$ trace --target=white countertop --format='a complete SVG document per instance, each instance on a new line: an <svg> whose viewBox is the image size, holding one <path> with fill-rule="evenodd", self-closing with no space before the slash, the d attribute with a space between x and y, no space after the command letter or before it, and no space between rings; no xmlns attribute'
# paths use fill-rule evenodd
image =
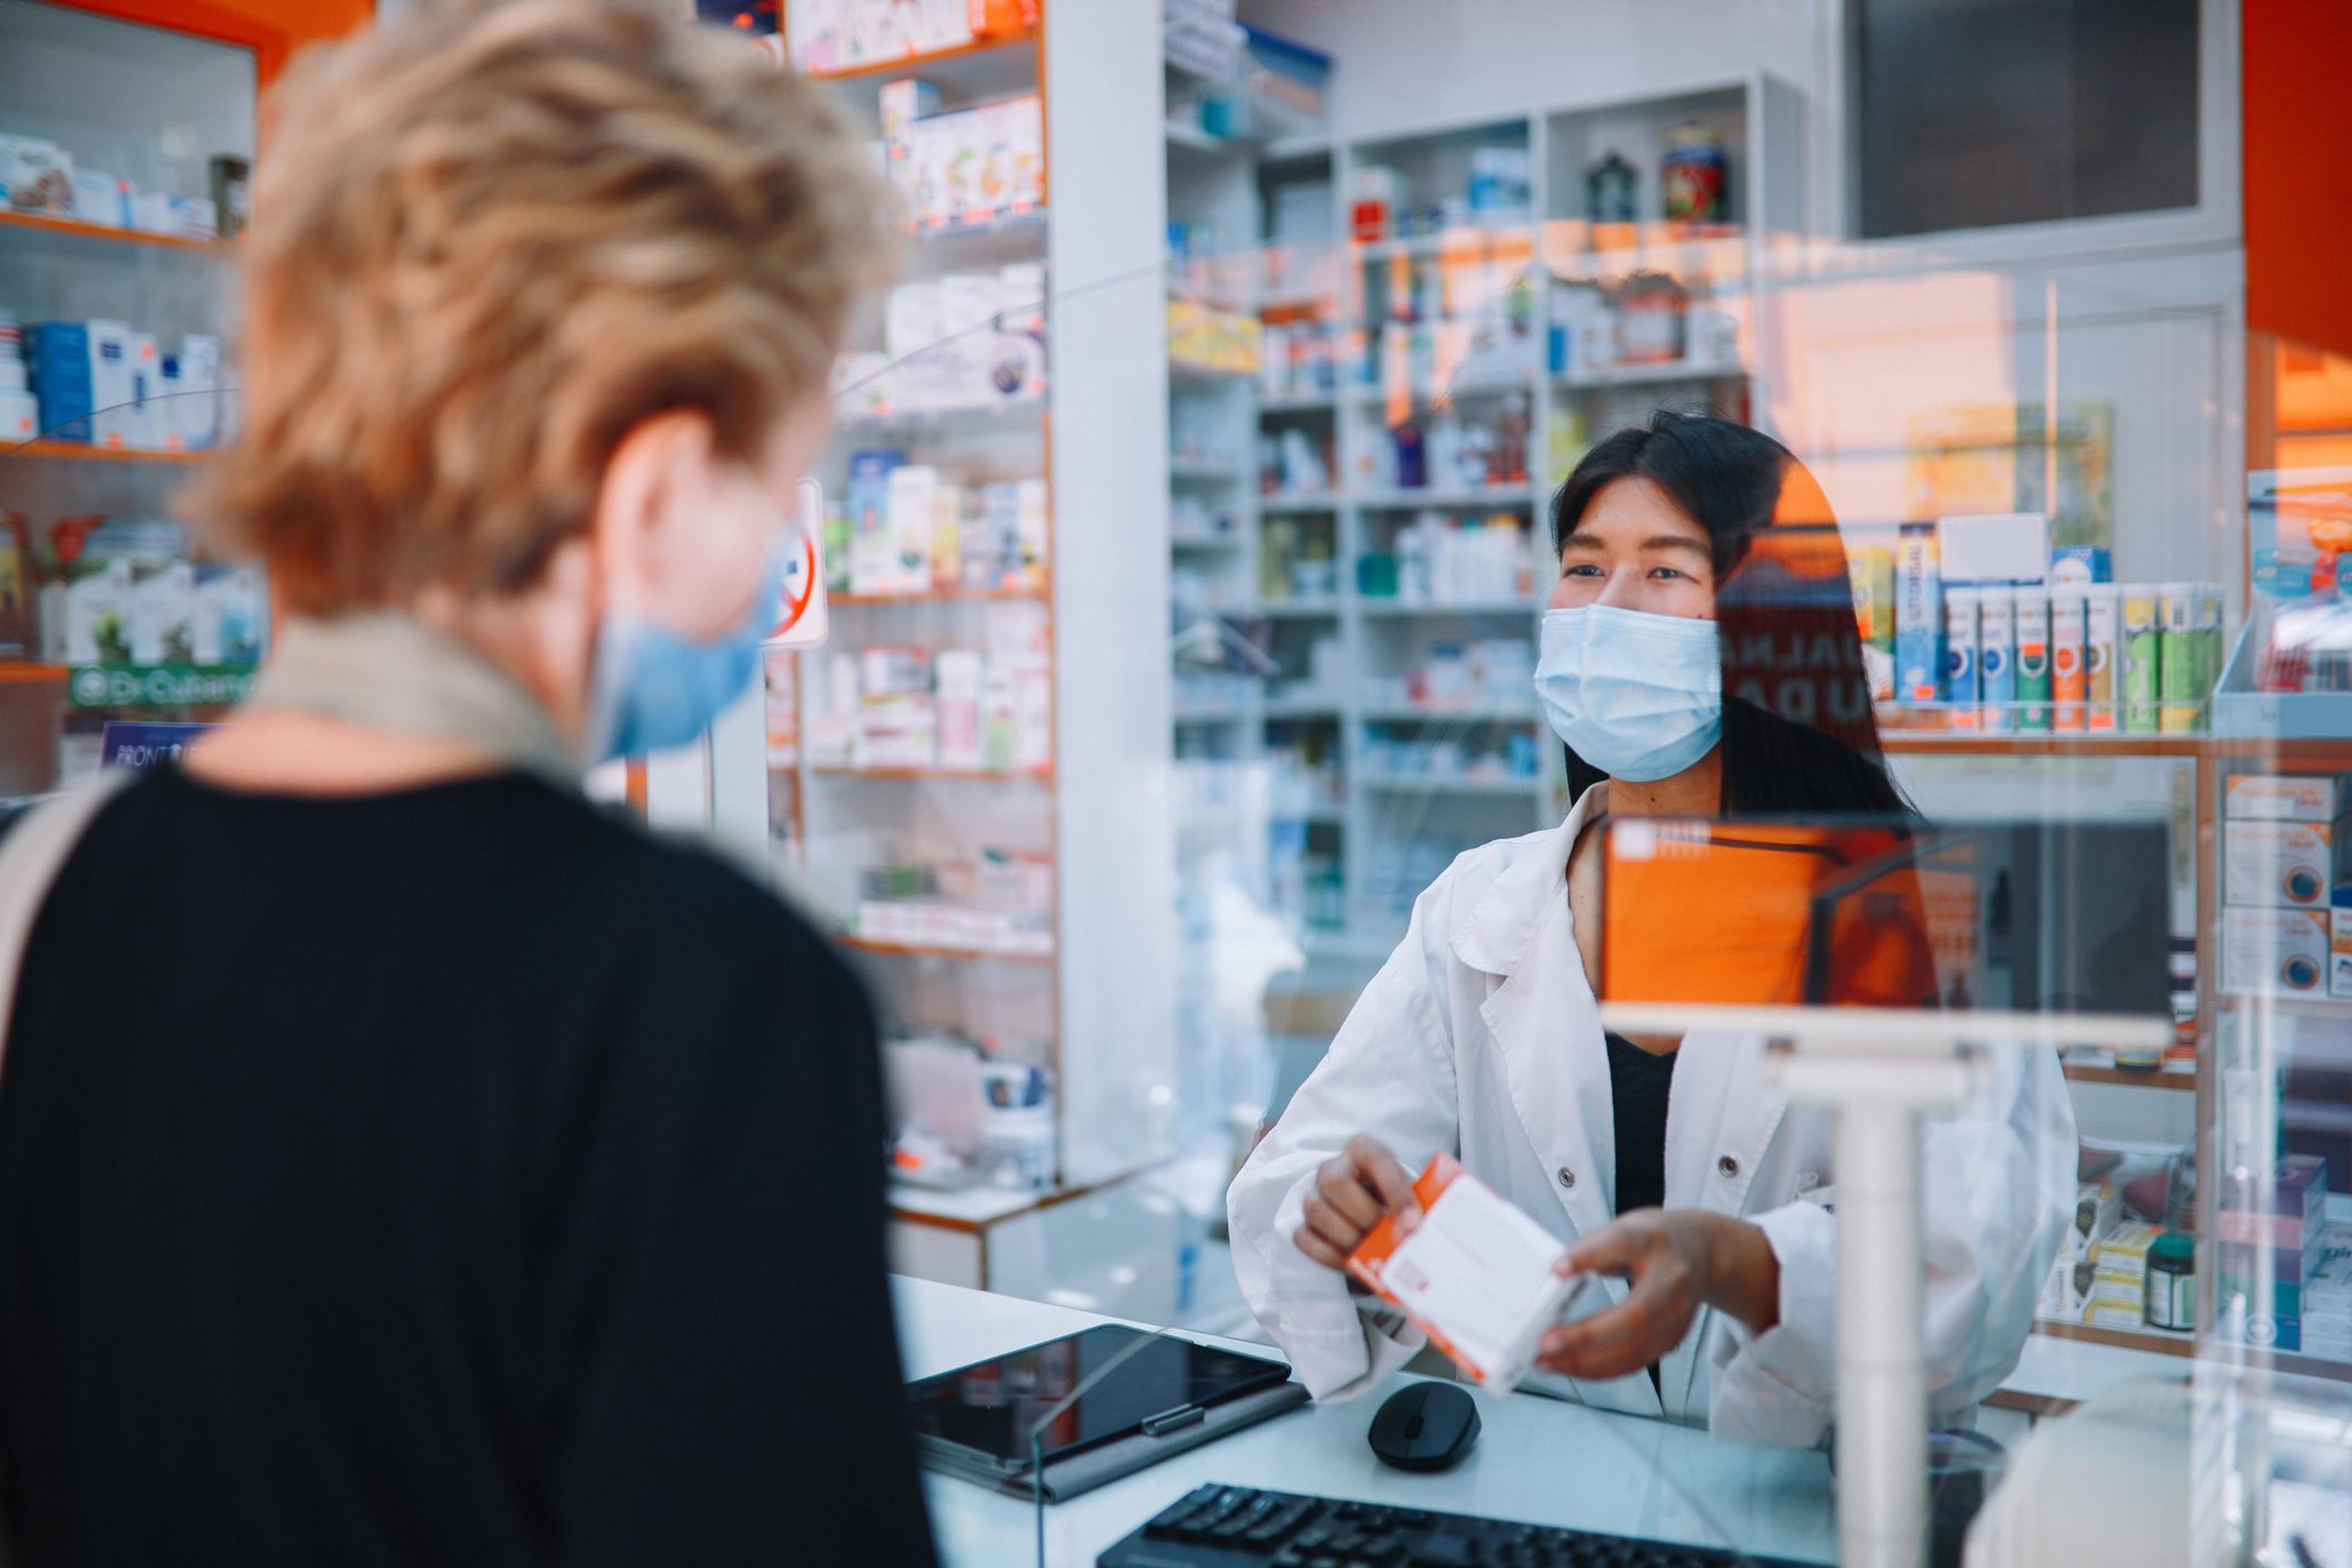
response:
<svg viewBox="0 0 2352 1568"><path fill-rule="evenodd" d="M1054 1568L1093 1568L1097 1556L1167 1504L1202 1482L1230 1483L1743 1550L1763 1555L1828 1563L1835 1555L1832 1487L1823 1454L1718 1443L1702 1430L1597 1411L1528 1394L1498 1398L1473 1390L1484 1425L1475 1450L1452 1472L1412 1475L1381 1466L1365 1445L1365 1430L1384 1393L1338 1405L1309 1405L1047 1510L1046 1561ZM899 1277L893 1283L907 1375L927 1376L1108 1321L1088 1313ZM1034 1561L1032 1506L957 1478L927 1472L925 1483L943 1562L952 1568L1019 1568ZM1265 1355L1265 1346L1234 1345Z"/></svg>

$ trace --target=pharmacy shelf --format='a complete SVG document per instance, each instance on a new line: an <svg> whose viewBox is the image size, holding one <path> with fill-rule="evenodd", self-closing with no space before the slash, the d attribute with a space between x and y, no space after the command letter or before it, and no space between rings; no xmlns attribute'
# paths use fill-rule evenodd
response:
<svg viewBox="0 0 2352 1568"><path fill-rule="evenodd" d="M1231 619L1276 618L1326 618L1339 616L1344 599L1336 595L1287 599L1261 599L1223 605L1203 606L1209 613Z"/></svg>
<svg viewBox="0 0 2352 1568"><path fill-rule="evenodd" d="M954 75L954 62L1017 47L1035 46L1039 30L1034 26L978 39L953 47L919 54L908 54L812 74L812 79L827 82L867 80L909 75L921 76Z"/></svg>
<svg viewBox="0 0 2352 1568"><path fill-rule="evenodd" d="M1297 822L1313 826L1344 826L1347 813L1340 807L1309 807L1299 810L1268 809L1267 817L1274 822Z"/></svg>
<svg viewBox="0 0 2352 1568"><path fill-rule="evenodd" d="M2195 1072L2166 1068L2140 1069L2072 1064L2063 1064L2063 1077L2072 1082L2195 1093L2199 1085ZM2352 1008L2347 1008L2346 1016L2352 1016Z"/></svg>
<svg viewBox="0 0 2352 1568"><path fill-rule="evenodd" d="M2213 999L2221 1010L2232 1013L2268 1013L2282 1016L2339 1023L2352 1023L2352 999L2333 999L2326 997L2294 997L2273 995L2245 995L2219 993Z"/></svg>
<svg viewBox="0 0 2352 1568"><path fill-rule="evenodd" d="M944 433L1040 427L1046 405L1043 397L1013 402L977 405L970 406L843 415L836 422L836 430L843 434L940 431Z"/></svg>
<svg viewBox="0 0 2352 1568"><path fill-rule="evenodd" d="M1501 397L1531 391L1533 372L1526 374L1469 380L1454 379L1441 386L1416 383L1403 390L1416 406L1428 407L1438 404ZM1395 389L1379 384L1351 386L1343 392L1342 400L1352 405L1374 405L1387 404L1397 395Z"/></svg>
<svg viewBox="0 0 2352 1568"><path fill-rule="evenodd" d="M1540 607L1532 595L1525 598L1451 602L1414 601L1376 597L1360 598L1357 601L1363 616L1388 618L1444 618L1449 617L1532 616Z"/></svg>
<svg viewBox="0 0 2352 1568"><path fill-rule="evenodd" d="M1621 387L1666 384L1746 381L1751 373L1738 365L1693 363L1687 360L1654 363L1625 364L1591 374L1553 377L1553 386L1568 391L1603 390Z"/></svg>
<svg viewBox="0 0 2352 1568"><path fill-rule="evenodd" d="M1050 784L1054 779L1051 768L1002 770L950 768L935 766L877 767L830 764L812 764L808 771L816 776L866 780L930 781L934 780L997 783L1021 782Z"/></svg>
<svg viewBox="0 0 2352 1568"><path fill-rule="evenodd" d="M1237 547L1244 542L1244 535L1238 531L1230 532L1212 534L1188 534L1171 531L1170 538L1171 547L1176 549L1219 550Z"/></svg>
<svg viewBox="0 0 2352 1568"><path fill-rule="evenodd" d="M213 238L197 238L141 231L87 223L77 219L28 213L0 212L0 232L39 233L133 247L189 252L226 260L234 254L233 243Z"/></svg>
<svg viewBox="0 0 2352 1568"><path fill-rule="evenodd" d="M1335 411L1339 401L1330 395L1317 395L1274 397L1260 397L1257 412L1262 416L1322 413Z"/></svg>
<svg viewBox="0 0 2352 1568"><path fill-rule="evenodd" d="M1364 790L1391 794L1445 795L1526 799L1542 786L1543 781L1534 776L1454 776L1439 773L1378 773L1360 770L1352 776Z"/></svg>
<svg viewBox="0 0 2352 1568"><path fill-rule="evenodd" d="M2090 732L1989 733L1954 730L1908 730L1885 728L1883 720L1879 736L1883 749L1889 753L1910 755L2050 756L2194 758L2212 753L2213 744L2208 738L2192 735Z"/></svg>
<svg viewBox="0 0 2352 1568"><path fill-rule="evenodd" d="M1169 466L1170 479L1179 481L1222 483L1238 482L1245 477L1244 470L1230 463L1171 458Z"/></svg>
<svg viewBox="0 0 2352 1568"><path fill-rule="evenodd" d="M1052 951L1001 950L879 941L840 932L833 939L840 945L872 953L962 962L984 962L996 961L1049 965L1055 962Z"/></svg>
<svg viewBox="0 0 2352 1568"><path fill-rule="evenodd" d="M1044 588L951 588L908 594L856 595L845 593L827 595L830 606L873 606L928 605L972 602L1046 602L1051 595Z"/></svg>
<svg viewBox="0 0 2352 1568"><path fill-rule="evenodd" d="M1360 264L1384 263L1398 258L1432 258L1465 247L1492 247L1497 240L1533 244L1536 231L1523 225L1487 226L1476 225L1455 225L1434 233L1370 241L1354 241L1348 247Z"/></svg>
<svg viewBox="0 0 2352 1568"><path fill-rule="evenodd" d="M1196 123L1171 119L1164 122L1165 138L1170 149L1212 156L1222 156L1234 153L1253 151L1251 144L1214 135Z"/></svg>
<svg viewBox="0 0 2352 1568"><path fill-rule="evenodd" d="M1370 510L1401 510L1428 509L1474 509L1518 510L1530 508L1535 502L1531 488L1525 485L1496 485L1464 489L1372 489L1347 492L1348 503Z"/></svg>
<svg viewBox="0 0 2352 1568"><path fill-rule="evenodd" d="M2191 1332L2145 1327L2135 1329L2110 1328L2064 1321L2036 1318L2032 1327L2034 1332L2053 1338L2184 1357L2195 1355L2196 1336Z"/></svg>
<svg viewBox="0 0 2352 1568"><path fill-rule="evenodd" d="M917 226L908 237L919 245L951 245L960 240L1034 231L1042 235L1048 224L1048 212L1044 206L1007 210L982 219L934 223Z"/></svg>
<svg viewBox="0 0 2352 1568"><path fill-rule="evenodd" d="M1180 386L1208 388L1254 384L1257 373L1255 369L1219 365L1172 357L1168 363L1171 381Z"/></svg>
<svg viewBox="0 0 2352 1568"><path fill-rule="evenodd" d="M1451 722L1534 723L1540 715L1533 708L1507 705L1406 705L1399 706L1365 706L1356 716L1369 722Z"/></svg>
<svg viewBox="0 0 2352 1568"><path fill-rule="evenodd" d="M37 439L12 446L0 447L0 462L24 458L94 462L191 464L204 461L211 453L183 451L107 447L77 442Z"/></svg>
<svg viewBox="0 0 2352 1568"><path fill-rule="evenodd" d="M1268 721L1337 721L1344 717L1344 710L1338 704L1327 701L1300 701L1272 700L1265 702L1261 710L1262 716Z"/></svg>
<svg viewBox="0 0 2352 1568"><path fill-rule="evenodd" d="M1259 499L1258 509L1262 516L1289 513L1317 513L1337 511L1343 503L1339 492L1325 492L1318 495L1265 495Z"/></svg>
<svg viewBox="0 0 2352 1568"><path fill-rule="evenodd" d="M13 659L0 659L0 685L62 683L69 677L72 666Z"/></svg>

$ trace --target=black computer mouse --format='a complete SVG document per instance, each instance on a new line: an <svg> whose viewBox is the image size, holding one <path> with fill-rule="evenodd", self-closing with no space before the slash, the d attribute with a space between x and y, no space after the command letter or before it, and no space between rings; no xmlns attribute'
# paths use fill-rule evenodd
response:
<svg viewBox="0 0 2352 1568"><path fill-rule="evenodd" d="M1368 1441L1374 1454L1386 1464L1407 1470L1441 1471L1451 1468L1467 1455L1478 1436L1480 1422L1475 1402L1465 1390L1445 1382L1423 1380L1411 1383L1386 1399L1376 1414L1368 1431Z"/></svg>

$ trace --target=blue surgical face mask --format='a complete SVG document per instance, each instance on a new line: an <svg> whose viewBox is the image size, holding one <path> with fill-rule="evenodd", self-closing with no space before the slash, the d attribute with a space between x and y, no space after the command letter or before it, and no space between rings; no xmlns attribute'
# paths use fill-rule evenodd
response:
<svg viewBox="0 0 2352 1568"><path fill-rule="evenodd" d="M1720 652L1716 621L1596 605L1546 610L1541 622L1535 685L1554 732L1583 760L1613 778L1646 782L1673 776L1697 763L1719 740L1722 724Z"/></svg>
<svg viewBox="0 0 2352 1568"><path fill-rule="evenodd" d="M611 613L600 623L590 693L587 760L592 763L683 745L692 741L751 685L757 672L761 645L774 624L791 552L782 542L769 552L757 592L743 619L714 640L699 641L636 614Z"/></svg>

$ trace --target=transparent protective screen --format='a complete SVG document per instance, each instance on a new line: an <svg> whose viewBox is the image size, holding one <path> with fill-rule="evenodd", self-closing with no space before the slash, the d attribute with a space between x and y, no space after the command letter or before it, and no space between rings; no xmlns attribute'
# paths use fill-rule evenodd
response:
<svg viewBox="0 0 2352 1568"><path fill-rule="evenodd" d="M1440 1506L1802 1561L1832 1561L1854 1459L1838 1446L1846 1236L1901 1208L1904 1309L1916 1316L1921 1523L1943 1551L2006 1488L2138 1502L2158 1476L2207 1561L2337 1562L2352 1319L2352 702L2337 563L2352 515L2352 373L2130 268L2035 266L1927 240L1843 241L1766 215L1790 123L1769 76L1641 103L1322 132L1262 104L1234 121L1171 66L1163 247L1087 249L1044 158L1039 50L973 51L912 85L867 70L829 88L890 170L908 232L898 279L852 324L817 480L826 640L763 653L751 753L705 747L687 793L763 792L760 869L860 969L883 1022L896 1264L1015 1297L1270 1346L1319 1392L1449 1364L1419 1328L1302 1242L1325 1172L1381 1196L1360 1141L1409 1183L1443 1154L1522 1213L1553 1248L1622 1242L1575 1316L1620 1311L1662 1260L1719 1276L1619 1322L1639 1360L1538 1348ZM47 321L131 319L183 377L217 335L215 383L146 388L116 452L65 418L0 455L0 794L46 795L98 767L107 727L222 719L268 645L266 581L157 519L205 445L235 438L226 253L154 293L142 268L72 233L0 248L30 362ZM1947 1061L1941 1088L1885 1079L1909 1116L1864 1181L1839 1118L1853 1082ZM1223 1440L1234 1480L1283 1447L1280 1424ZM1881 1034L1797 1016L1902 1010ZM2282 418L2250 444L2257 390Z"/></svg>

